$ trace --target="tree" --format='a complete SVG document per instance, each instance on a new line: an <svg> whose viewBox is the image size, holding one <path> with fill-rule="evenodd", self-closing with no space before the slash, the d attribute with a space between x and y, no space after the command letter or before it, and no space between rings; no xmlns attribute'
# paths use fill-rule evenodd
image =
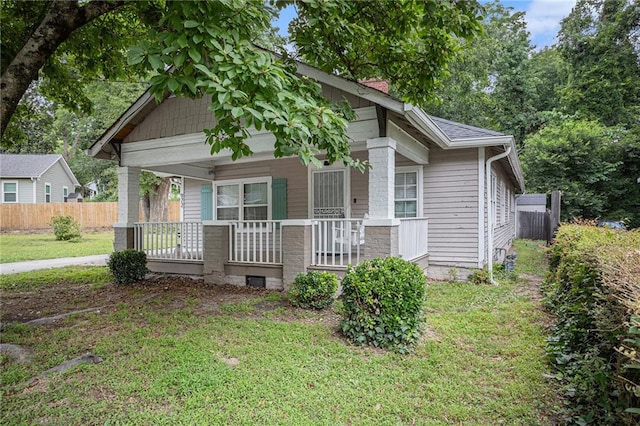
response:
<svg viewBox="0 0 640 426"><path fill-rule="evenodd" d="M549 193L557 189L562 190L562 215L565 220L574 216L586 218L595 218L605 216L617 210L619 206L613 203L622 193L626 193L634 177L628 176L624 178L619 175L618 168L624 165L622 156L620 140L626 136L624 129L604 127L599 122L558 115L555 120L535 134L527 138L521 158L529 192Z"/></svg>
<svg viewBox="0 0 640 426"><path fill-rule="evenodd" d="M562 91L562 100L566 110L570 113L576 112L588 118L597 119L606 125L622 124L628 126L637 126L640 113L640 0L579 0L569 15L562 22L562 26L558 36L558 48L569 65L570 74L567 85Z"/></svg>
<svg viewBox="0 0 640 426"><path fill-rule="evenodd" d="M40 70L46 84L73 76L70 70L79 73L74 77L101 76L111 78L132 71L145 76L150 73L151 91L159 101L170 93L191 97L212 96L210 109L217 120L216 126L205 131L213 152L230 147L234 159L250 154L245 126L265 127L276 136L274 153L277 157L297 155L305 164L315 160L314 154L324 149L329 161L341 161L358 166L362 165L350 160L346 126L353 113L343 105L329 104L321 95L319 85L296 74L296 65L285 55L276 57L254 45L270 27L271 18L287 3L296 3L301 13L290 28L303 58L327 71L337 71L350 78L357 79L374 76L403 82L403 98L418 104L429 97L431 89L462 40L470 38L479 30L479 5L476 1L460 2L449 0L382 2L373 1L347 2L336 0L272 1L267 4L262 0L176 1L52 1L32 7L8 0L3 3L3 23L18 17L16 27L2 33L2 133L28 83L36 79ZM77 98L71 93L80 86L60 84L58 96L70 104ZM121 58L128 45L127 64ZM76 109L86 109L87 105L79 102ZM357 62L353 59L363 55L367 60Z"/></svg>
<svg viewBox="0 0 640 426"><path fill-rule="evenodd" d="M536 110L534 106L535 90L529 78L529 60L532 50L523 12L513 12L513 8L503 6L499 1L486 4L486 12L484 19L484 34L474 39L458 56L451 68L451 73L437 93L443 102L439 104L432 104L427 107L430 113L449 119L482 127L495 129L513 135L520 144L526 135L536 129L538 119Z"/></svg>

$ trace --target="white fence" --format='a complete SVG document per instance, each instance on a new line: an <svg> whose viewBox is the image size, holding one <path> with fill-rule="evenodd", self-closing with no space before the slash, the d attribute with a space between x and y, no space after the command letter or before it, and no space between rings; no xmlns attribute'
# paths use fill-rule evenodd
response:
<svg viewBox="0 0 640 426"><path fill-rule="evenodd" d="M428 250L428 242L427 238L428 232L428 220L425 218L410 218L406 219L401 219L399 230L399 253L401 257L407 260L412 260L427 254Z"/></svg>
<svg viewBox="0 0 640 426"><path fill-rule="evenodd" d="M280 221L238 221L229 224L229 261L233 262L248 263L275 264L282 264L282 229Z"/></svg>
<svg viewBox="0 0 640 426"><path fill-rule="evenodd" d="M145 252L148 259L161 259L191 261L203 261L203 230L201 222L156 222L152 223L134 223L134 248Z"/></svg>
<svg viewBox="0 0 640 426"><path fill-rule="evenodd" d="M320 219L312 221L312 264L318 266L347 266L350 264L355 265L359 262L364 253L364 243L365 233L363 221L355 219Z"/></svg>

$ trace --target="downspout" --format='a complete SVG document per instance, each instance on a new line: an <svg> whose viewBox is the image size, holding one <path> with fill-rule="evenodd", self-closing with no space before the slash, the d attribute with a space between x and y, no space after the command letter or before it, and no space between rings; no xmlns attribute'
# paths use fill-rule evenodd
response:
<svg viewBox="0 0 640 426"><path fill-rule="evenodd" d="M498 283L494 281L493 274L493 245L494 233L493 206L491 201L494 197L493 190L493 186L491 180L491 166L493 162L506 157L510 154L512 147L509 145L503 153L495 155L486 160L485 170L487 189L487 200L486 200L488 216L487 221L488 225L487 246L487 264L490 282L494 285L498 285Z"/></svg>
<svg viewBox="0 0 640 426"><path fill-rule="evenodd" d="M37 177L31 177L32 185L32 195L33 203L37 203L36 196L37 198L37 181L39 181L39 178Z"/></svg>

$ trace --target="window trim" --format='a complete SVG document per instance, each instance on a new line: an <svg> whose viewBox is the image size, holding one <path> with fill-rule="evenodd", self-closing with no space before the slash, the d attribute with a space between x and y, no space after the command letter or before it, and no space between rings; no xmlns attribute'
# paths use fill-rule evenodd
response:
<svg viewBox="0 0 640 426"><path fill-rule="evenodd" d="M19 203L19 181L15 180L3 180L2 183L2 202L5 203ZM14 201L6 201L5 198L5 194L7 193L11 194L14 193L9 191L9 192L5 191L5 184L8 183L15 183L15 198L17 199Z"/></svg>
<svg viewBox="0 0 640 426"><path fill-rule="evenodd" d="M236 185L240 186L239 195L239 204L237 207L239 211L239 219L235 220L226 220L230 222L239 221L244 221L244 184L261 183L266 183L267 187L267 219L264 220L271 220L272 214L271 210L272 208L272 187L271 189L272 180L272 176L266 176L264 177L246 178L226 180L214 181L212 183L212 190L213 216L214 220L223 220L218 218L217 189L220 186L225 186Z"/></svg>
<svg viewBox="0 0 640 426"><path fill-rule="evenodd" d="M415 166L400 166L395 168L394 177L395 181L395 174L402 173L411 173L415 171L417 180L417 197L416 201L417 203L416 218L420 218L423 217L424 203L423 176L423 166L419 165ZM394 218L395 216L395 182L394 184Z"/></svg>
<svg viewBox="0 0 640 426"><path fill-rule="evenodd" d="M62 189L63 187L62 195L63 193L63 202L67 202L68 200L69 190L67 186L63 186Z"/></svg>
<svg viewBox="0 0 640 426"><path fill-rule="evenodd" d="M497 196L498 198L497 191L498 188L497 183L497 174L492 171L491 174L491 189L492 195L491 199L492 215L493 222L496 226L499 224L497 220L498 216L497 209L498 205L497 204Z"/></svg>
<svg viewBox="0 0 640 426"><path fill-rule="evenodd" d="M51 183L45 182L44 187L44 203L51 203L52 201L52 187ZM49 196L49 200L47 202L47 195ZM49 190L48 194L47 192L47 187Z"/></svg>

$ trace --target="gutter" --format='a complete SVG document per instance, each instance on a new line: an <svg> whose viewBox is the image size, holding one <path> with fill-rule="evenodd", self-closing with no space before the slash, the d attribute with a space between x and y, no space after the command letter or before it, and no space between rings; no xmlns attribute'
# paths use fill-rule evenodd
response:
<svg viewBox="0 0 640 426"><path fill-rule="evenodd" d="M493 192L493 186L491 182L491 167L492 163L506 157L511 153L512 148L510 144L506 148L505 152L496 155L486 160L485 170L487 189L487 197L486 201L488 214L487 221L488 225L487 246L487 264L489 276L489 281L494 285L498 285L498 283L494 281L493 274L493 247L494 233L493 206L491 202L495 195Z"/></svg>

